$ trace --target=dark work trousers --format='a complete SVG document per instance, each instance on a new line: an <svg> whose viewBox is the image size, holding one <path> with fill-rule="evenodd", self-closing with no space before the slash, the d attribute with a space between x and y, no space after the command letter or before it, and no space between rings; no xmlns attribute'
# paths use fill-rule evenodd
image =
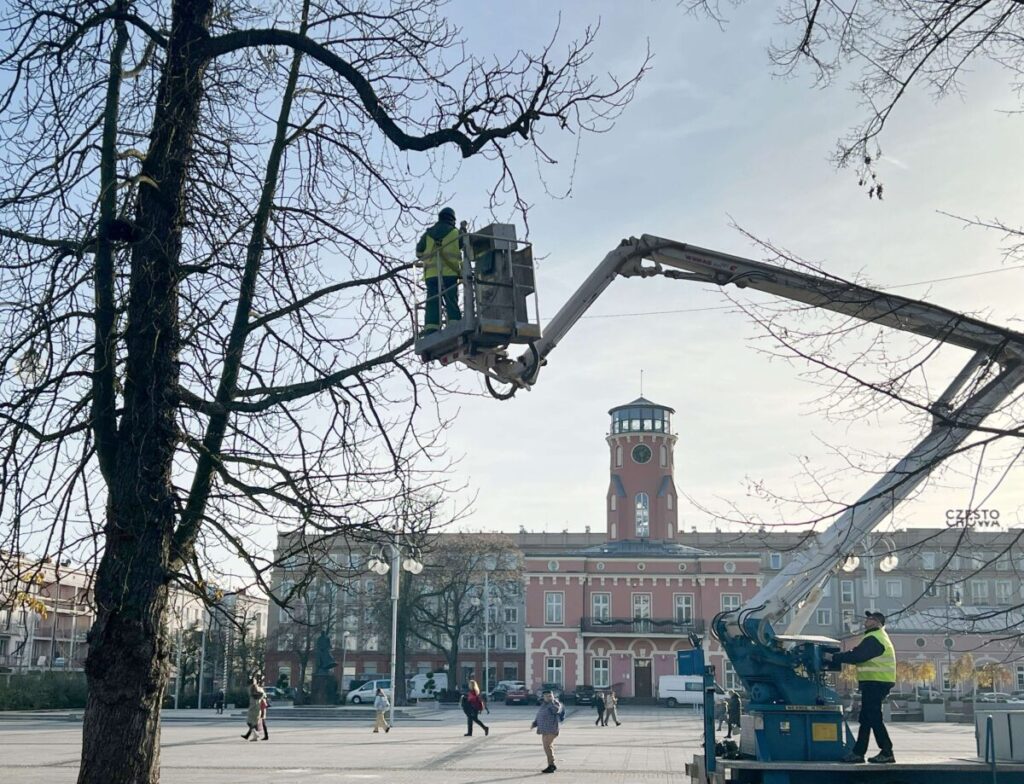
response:
<svg viewBox="0 0 1024 784"><path fill-rule="evenodd" d="M859 687L861 694L861 705L859 717L859 729L853 752L862 756L866 754L868 747L871 733L873 730L876 742L882 752L892 753L892 743L883 722L882 707L884 699L895 684L867 681L859 682Z"/></svg>
<svg viewBox="0 0 1024 784"><path fill-rule="evenodd" d="M466 713L467 723L467 735L472 735L474 723L482 728L486 731L487 727L480 720L478 711L474 710Z"/></svg>
<svg viewBox="0 0 1024 784"><path fill-rule="evenodd" d="M458 289L459 277L455 276L434 277L426 278L427 298L425 309L425 329L437 329L441 327L440 316L441 297L443 296L447 323L454 321L461 320L462 316L458 302Z"/></svg>

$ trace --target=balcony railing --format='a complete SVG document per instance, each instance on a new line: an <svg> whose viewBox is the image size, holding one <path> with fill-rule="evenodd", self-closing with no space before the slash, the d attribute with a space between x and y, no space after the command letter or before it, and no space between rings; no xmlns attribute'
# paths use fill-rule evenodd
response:
<svg viewBox="0 0 1024 784"><path fill-rule="evenodd" d="M679 620L675 618L610 618L582 617L581 622L581 632L586 633L598 633L616 635L658 634L678 636L685 636L691 632L702 633L704 629L704 619Z"/></svg>

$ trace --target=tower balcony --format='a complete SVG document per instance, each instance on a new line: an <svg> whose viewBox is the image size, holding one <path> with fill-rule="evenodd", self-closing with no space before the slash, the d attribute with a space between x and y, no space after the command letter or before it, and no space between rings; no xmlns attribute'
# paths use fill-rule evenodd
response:
<svg viewBox="0 0 1024 784"><path fill-rule="evenodd" d="M642 617L628 618L610 618L582 617L580 625L583 636L631 636L684 638L692 632L700 634L705 630L704 620L695 618L687 621L681 621L675 618L646 618Z"/></svg>

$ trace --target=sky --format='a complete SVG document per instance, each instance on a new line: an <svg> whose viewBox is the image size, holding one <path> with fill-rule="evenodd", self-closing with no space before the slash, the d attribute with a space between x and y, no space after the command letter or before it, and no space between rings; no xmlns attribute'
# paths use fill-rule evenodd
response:
<svg viewBox="0 0 1024 784"><path fill-rule="evenodd" d="M869 199L852 171L835 169L829 159L838 137L864 117L843 75L828 89L817 88L807 72L788 79L773 74L765 48L782 35L768 2L738 8L724 29L663 2L476 3L458 1L448 6L475 53L510 54L514 48L537 50L559 22L566 38L600 20L594 70L624 74L640 65L648 40L654 57L652 70L612 132L583 137L568 198L552 198L538 182L529 156L519 156L531 209L529 237L539 257L538 288L542 320L550 318L590 271L624 237L649 233L726 252L763 258L735 225L820 265L825 270L1021 329L1017 308L1024 272L1004 257L1005 238L995 232L966 227L951 215L1017 222L1024 181L1021 122L1006 73L980 63L966 80L961 95L937 102L921 88L906 96L882 139L885 201ZM676 409L676 474L682 530L737 527L723 516L791 525L802 516L750 491L752 482L763 483L770 494L813 498L817 478L835 499L854 501L876 478L850 466L866 453L896 461L920 431L897 412L834 420L818 403L822 392L799 364L766 355L762 331L716 289L658 278L615 282L553 353L533 390L504 403L487 397L478 378L466 369L445 369L441 376L467 391L445 404L455 418L447 442L469 487L457 502L473 497L473 514L463 525L471 530L602 531L608 475L607 410L639 397L642 370L644 397ZM946 509L969 505L975 463L962 461L881 527L942 526ZM1008 454L992 449L979 479L987 507L999 510L1003 524L1019 524L1024 495L1018 467L1002 475ZM477 228L489 222L485 191L494 174L482 163L467 163L447 186L458 214ZM577 140L552 136L547 141L562 161L572 162ZM543 173L553 192L570 186L569 167ZM966 356L950 350L944 365L951 375Z"/></svg>

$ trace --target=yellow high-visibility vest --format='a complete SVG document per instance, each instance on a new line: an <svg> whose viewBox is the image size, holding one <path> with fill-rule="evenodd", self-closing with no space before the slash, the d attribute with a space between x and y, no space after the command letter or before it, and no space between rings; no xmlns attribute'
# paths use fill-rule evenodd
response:
<svg viewBox="0 0 1024 784"><path fill-rule="evenodd" d="M424 278L438 277L439 271L442 276L462 276L462 265L459 239L460 235L459 230L453 227L440 241L436 241L429 232L424 235L424 250L417 253L417 258L424 262Z"/></svg>
<svg viewBox="0 0 1024 784"><path fill-rule="evenodd" d="M857 677L858 681L867 681L889 683L896 683L896 659L894 647L888 635L884 629L875 629L865 633L864 637L875 637L883 647L883 653L876 657L865 662L856 664Z"/></svg>

